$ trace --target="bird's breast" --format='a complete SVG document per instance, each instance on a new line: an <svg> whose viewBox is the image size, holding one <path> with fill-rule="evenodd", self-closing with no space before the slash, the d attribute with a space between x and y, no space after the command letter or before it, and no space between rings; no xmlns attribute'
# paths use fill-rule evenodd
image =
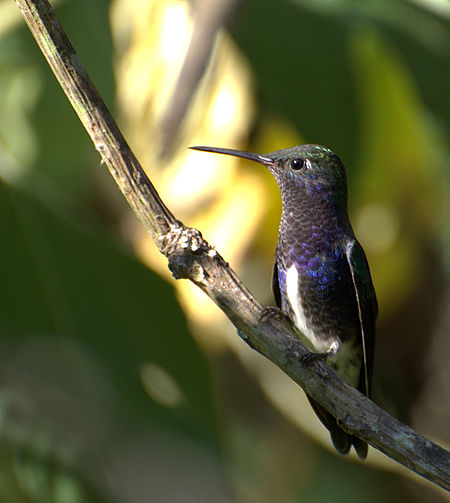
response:
<svg viewBox="0 0 450 503"><path fill-rule="evenodd" d="M319 335L310 322L310 316L306 308L307 304L304 294L304 292L300 286L299 277L299 272L296 264L294 262L287 270L284 278L285 284L284 292L285 290L284 310L290 313L291 320L302 336L306 338L305 344L313 350L317 352L329 352L330 342Z"/></svg>
<svg viewBox="0 0 450 503"><path fill-rule="evenodd" d="M336 247L323 251L309 251L293 247L278 255L277 259L282 306L282 310L289 316L296 327L307 338L312 349L319 352L329 351L338 348L332 348L349 337L358 322L356 299L349 268L344 250Z"/></svg>

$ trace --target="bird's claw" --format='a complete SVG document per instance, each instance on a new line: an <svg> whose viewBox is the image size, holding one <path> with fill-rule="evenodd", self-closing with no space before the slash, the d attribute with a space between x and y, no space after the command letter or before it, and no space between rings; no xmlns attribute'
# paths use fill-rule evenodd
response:
<svg viewBox="0 0 450 503"><path fill-rule="evenodd" d="M273 306L268 306L270 307L265 307L262 311L260 315L260 321L264 323L269 321L269 320L274 318L280 321L285 321L287 318L285 314L277 307Z"/></svg>
<svg viewBox="0 0 450 503"><path fill-rule="evenodd" d="M329 353L321 353L309 352L300 358L301 363L305 365L306 366L311 366L315 361L319 361L319 360L327 362L326 361L326 360L329 355Z"/></svg>

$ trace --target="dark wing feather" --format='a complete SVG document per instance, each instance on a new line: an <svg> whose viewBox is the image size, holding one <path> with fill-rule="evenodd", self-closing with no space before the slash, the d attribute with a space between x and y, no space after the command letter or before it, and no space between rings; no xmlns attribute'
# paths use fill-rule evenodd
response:
<svg viewBox="0 0 450 503"><path fill-rule="evenodd" d="M346 254L352 277L357 301L360 326L361 340L364 351L364 360L366 364L366 369L362 368L358 389L369 397L370 395L371 386L373 371L374 352L375 336L375 323L378 312L378 306L369 268L365 254L361 246L356 240L351 240L346 247Z"/></svg>
<svg viewBox="0 0 450 503"><path fill-rule="evenodd" d="M275 260L274 262L272 276L272 288L275 300L277 307L281 309L281 294L279 285L278 270L277 261Z"/></svg>
<svg viewBox="0 0 450 503"><path fill-rule="evenodd" d="M332 415L316 402L308 395L306 395L314 411L324 425L330 432L333 444L339 453L343 454L347 454L352 444L352 437L343 431L338 425L336 420ZM273 265L272 282L272 288L276 303L279 308L281 308L281 294L279 281L277 261L275 260ZM360 452L358 449L358 455Z"/></svg>
<svg viewBox="0 0 450 503"><path fill-rule="evenodd" d="M353 281L357 303L361 337L361 342L363 349L363 364L361 370L358 389L370 398L373 370L375 335L375 323L378 312L378 306L369 268L365 254L361 246L356 240L351 240L346 247L346 254ZM367 454L367 444L362 440L352 435L351 441L360 458L365 458Z"/></svg>
<svg viewBox="0 0 450 503"><path fill-rule="evenodd" d="M348 242L346 250L347 259L351 273L357 301L359 318L364 345L365 355L364 359L366 366L362 366L358 388L362 392L369 396L373 370L375 323L378 311L376 298L366 258L363 249L356 240ZM363 459L367 456L367 444L357 437L348 434L341 429L332 415L307 395L315 413L330 432L334 446L341 454L347 454L352 444L359 457ZM272 283L272 288L277 307L281 308L281 297L277 261L275 260L273 268Z"/></svg>
<svg viewBox="0 0 450 503"><path fill-rule="evenodd" d="M358 390L370 397L370 392L373 370L375 331L375 323L378 311L377 302L368 264L363 250L357 241L353 240L347 244L346 254L352 278L358 309L362 347L364 352L363 364L361 369ZM316 414L330 432L333 443L339 453L347 454L352 444L362 460L367 457L367 443L355 436L349 435L341 429L332 415L308 396L310 402Z"/></svg>

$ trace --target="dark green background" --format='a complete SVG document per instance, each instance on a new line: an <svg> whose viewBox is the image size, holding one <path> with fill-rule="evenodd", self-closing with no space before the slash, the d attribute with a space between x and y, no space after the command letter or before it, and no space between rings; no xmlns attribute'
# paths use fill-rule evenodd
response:
<svg viewBox="0 0 450 503"><path fill-rule="evenodd" d="M233 355L209 356L209 362L193 340L171 286L139 262L119 236L117 215L128 209L120 201L110 208L108 197L98 188L108 183L106 170L22 22L0 35L0 421L0 500L9 502L204 501L295 502L444 501L439 492L368 465L358 465L322 449L287 422L267 400ZM227 26L254 71L259 110L251 136L258 137L260 125L280 116L292 123L307 141L331 146L352 168L349 172L352 210L367 202L382 202L393 208L401 227L398 246L391 254L370 257L375 278L380 284L381 305L395 307L380 315L377 351L377 401L401 419L411 422L414 410L433 410L431 430L448 443L448 400L430 397L429 375L437 379L434 393L444 393L446 387L437 370L447 362L436 351L449 324L445 317L449 270L449 154L446 145L450 127L450 38L448 17L405 1L342 1L263 0L242 2ZM109 32L107 0L67 0L56 9L67 32L107 104L114 111L113 49ZM168 408L145 394L139 371L146 362L168 371L182 391L182 404ZM405 270L407 280L394 281L398 270ZM400 88L408 96L404 101L395 94Z"/></svg>

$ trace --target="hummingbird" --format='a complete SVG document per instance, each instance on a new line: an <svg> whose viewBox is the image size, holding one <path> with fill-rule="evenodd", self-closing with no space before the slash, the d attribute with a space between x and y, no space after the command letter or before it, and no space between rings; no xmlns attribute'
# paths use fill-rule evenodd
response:
<svg viewBox="0 0 450 503"><path fill-rule="evenodd" d="M202 146L190 147L195 150L229 155L251 160L266 166L275 178L280 189L282 201L282 211L272 275L272 288L277 306L289 320L299 338L310 349L312 358L321 358L343 378L366 396L370 396L374 357L375 323L378 312L377 301L366 256L354 233L348 217L346 171L343 163L337 155L329 149L320 145L307 144L263 154L254 153L231 149ZM325 427L329 430L333 444L338 452L346 455L353 446L361 460L367 456L367 443L343 430L332 415L307 395L314 411Z"/></svg>

